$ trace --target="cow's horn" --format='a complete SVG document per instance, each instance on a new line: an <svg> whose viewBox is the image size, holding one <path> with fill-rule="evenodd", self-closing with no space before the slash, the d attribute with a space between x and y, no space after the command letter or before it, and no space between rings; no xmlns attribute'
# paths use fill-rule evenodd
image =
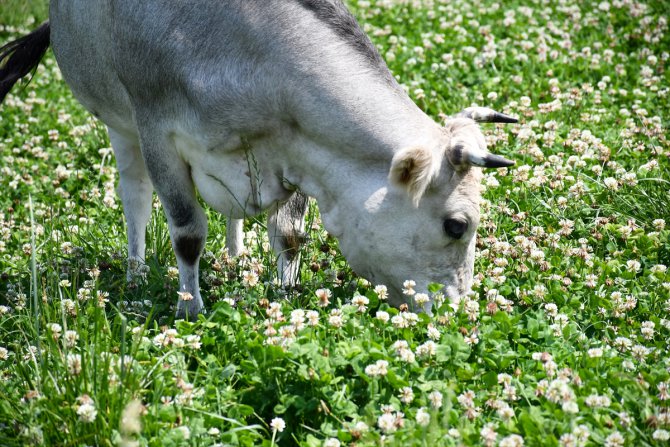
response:
<svg viewBox="0 0 670 447"><path fill-rule="evenodd" d="M456 115L458 117L462 117L469 118L477 122L484 123L517 123L518 119L501 113L485 107L468 107Z"/></svg>
<svg viewBox="0 0 670 447"><path fill-rule="evenodd" d="M477 154L469 152L467 154L467 161L472 165L488 168L497 168L513 166L515 162L504 157L494 154L488 152L481 156Z"/></svg>

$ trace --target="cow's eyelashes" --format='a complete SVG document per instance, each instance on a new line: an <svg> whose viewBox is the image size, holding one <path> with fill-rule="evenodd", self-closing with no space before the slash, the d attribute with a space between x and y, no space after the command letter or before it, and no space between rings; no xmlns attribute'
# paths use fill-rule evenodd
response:
<svg viewBox="0 0 670 447"><path fill-rule="evenodd" d="M448 218L443 221L443 229L446 235L451 238L456 239L460 239L466 232L468 228L468 222L462 219L452 218Z"/></svg>

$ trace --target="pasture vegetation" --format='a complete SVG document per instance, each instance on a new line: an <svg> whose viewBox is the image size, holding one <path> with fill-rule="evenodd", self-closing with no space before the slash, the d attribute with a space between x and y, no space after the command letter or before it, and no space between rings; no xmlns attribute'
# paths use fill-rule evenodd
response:
<svg viewBox="0 0 670 447"><path fill-rule="evenodd" d="M113 155L103 126L82 109L63 82L50 52L29 84L17 87L0 108L0 445L202 446L219 445L338 445L631 446L665 445L670 437L670 271L670 175L669 33L666 2L625 0L540 2L498 2L491 0L351 0L352 9L414 100L437 120L475 103L520 117L518 126L484 126L492 150L518 162L513 168L486 171L474 290L456 310L443 303L430 317L388 307L382 288L356 277L321 226L315 205L308 219L309 240L303 252L302 287L286 294L274 283L275 272L262 219L247 221L247 252L235 260L224 253L225 219L209 211L209 239L201 262L202 286L209 313L194 324L172 319L178 281L165 220L157 202L149 231L147 268L132 285L125 280L125 233ZM35 27L45 12L44 3L4 2L0 8L0 41L13 39ZM418 299L407 282L407 300Z"/></svg>

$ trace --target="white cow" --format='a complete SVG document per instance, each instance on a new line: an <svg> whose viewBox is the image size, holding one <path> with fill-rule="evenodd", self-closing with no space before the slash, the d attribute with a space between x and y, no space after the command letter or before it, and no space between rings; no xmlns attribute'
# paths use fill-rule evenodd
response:
<svg viewBox="0 0 670 447"><path fill-rule="evenodd" d="M51 0L50 21L31 34L2 48L0 58L6 62L0 71L0 88L5 90L36 65L50 42L61 70L78 101L107 125L120 176L120 192L128 228L128 258L144 258L146 224L150 216L152 191L156 190L166 214L179 269L181 290L194 298L179 301L177 315L193 317L204 310L198 284L198 261L206 239L207 221L196 199L196 188L208 205L232 218L228 238L231 249L240 249L241 218L270 210L269 232L287 282L296 269L296 256L306 201L297 191L317 199L325 229L339 239L341 250L354 270L374 283L387 285L392 305L407 302L401 287L407 278L416 281L416 291L425 291L429 283L443 283L450 298L457 299L471 287L479 206L480 167L507 167L514 163L488 152L477 122L516 122L513 118L482 108L468 109L442 127L421 111L401 88L341 0Z"/></svg>

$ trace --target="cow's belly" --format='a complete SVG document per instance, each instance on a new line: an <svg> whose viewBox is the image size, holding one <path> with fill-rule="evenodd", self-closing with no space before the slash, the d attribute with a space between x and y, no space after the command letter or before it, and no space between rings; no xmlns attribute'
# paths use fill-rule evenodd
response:
<svg viewBox="0 0 670 447"><path fill-rule="evenodd" d="M184 157L191 167L191 175L195 185L205 202L220 213L235 218L240 218L257 215L278 202L282 202L288 199L291 193L282 184L281 175L275 172L259 160L247 155L244 151L237 151L230 153L223 154L208 152Z"/></svg>

